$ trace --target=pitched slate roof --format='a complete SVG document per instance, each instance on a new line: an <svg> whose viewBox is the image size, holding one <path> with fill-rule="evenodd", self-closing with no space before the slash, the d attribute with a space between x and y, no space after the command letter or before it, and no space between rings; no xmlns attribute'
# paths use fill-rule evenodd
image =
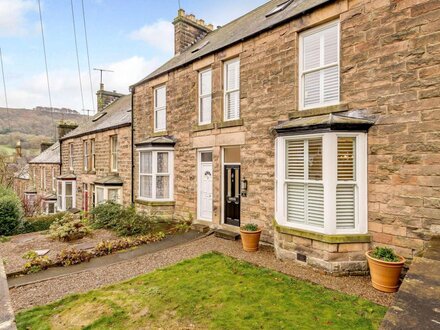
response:
<svg viewBox="0 0 440 330"><path fill-rule="evenodd" d="M218 29L211 32L206 36L180 54L174 57L142 80L132 86L133 87L152 79L160 75L187 64L207 55L238 42L260 33L304 13L316 7L334 0L295 0L283 10L267 17L265 16L277 6L287 1L285 0L272 0ZM201 46L207 43L203 48L193 53L193 51Z"/></svg>
<svg viewBox="0 0 440 330"><path fill-rule="evenodd" d="M31 164L59 164L60 162L60 146L59 142L56 142L30 161L28 162Z"/></svg>
<svg viewBox="0 0 440 330"><path fill-rule="evenodd" d="M120 98L89 119L74 130L63 136L60 140L65 140L70 138L82 136L123 126L127 126L131 125L131 95L125 95Z"/></svg>

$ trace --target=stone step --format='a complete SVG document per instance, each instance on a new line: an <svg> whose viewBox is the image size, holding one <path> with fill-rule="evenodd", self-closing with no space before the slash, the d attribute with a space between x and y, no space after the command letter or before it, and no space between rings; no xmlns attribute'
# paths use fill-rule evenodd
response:
<svg viewBox="0 0 440 330"><path fill-rule="evenodd" d="M202 224L198 224L196 223L191 225L191 229L195 230L196 231L201 233L205 233L209 232L210 228L209 226Z"/></svg>
<svg viewBox="0 0 440 330"><path fill-rule="evenodd" d="M215 230L215 237L221 238L223 239L232 240L234 241L239 239L240 238L240 234L238 233L222 229L219 229Z"/></svg>

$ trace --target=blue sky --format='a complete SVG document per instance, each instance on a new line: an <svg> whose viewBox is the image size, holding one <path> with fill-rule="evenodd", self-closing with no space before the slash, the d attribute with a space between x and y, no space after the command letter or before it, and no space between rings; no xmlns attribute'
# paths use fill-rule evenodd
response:
<svg viewBox="0 0 440 330"><path fill-rule="evenodd" d="M91 66L110 69L116 72L103 75L106 89L128 93L128 86L142 78L168 59L173 56L173 27L171 23L177 12L179 0L84 0L87 25ZM39 21L37 0L0 0L0 46L3 52L9 107L27 107L32 108L39 105L45 106L49 105L45 74L44 61ZM75 50L72 18L70 0L41 0L53 102L54 107L70 107L78 110L82 109ZM182 8L214 26L223 25L267 1L265 0L180 0ZM85 108L92 109L92 100L89 80L81 4L81 0L73 0L75 14ZM93 87L94 93L99 85L99 74L92 70ZM5 105L4 93L0 93L0 108Z"/></svg>

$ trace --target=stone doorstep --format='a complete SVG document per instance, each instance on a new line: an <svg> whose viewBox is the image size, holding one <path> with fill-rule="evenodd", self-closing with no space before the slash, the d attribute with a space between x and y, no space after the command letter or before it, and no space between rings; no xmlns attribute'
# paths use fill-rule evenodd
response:
<svg viewBox="0 0 440 330"><path fill-rule="evenodd" d="M191 229L192 229L196 231L201 233L205 233L209 232L210 228L209 226L203 224L199 224L195 223L191 225Z"/></svg>
<svg viewBox="0 0 440 330"><path fill-rule="evenodd" d="M239 233L233 232L226 230L222 229L218 229L214 231L216 237L220 238L234 241L239 239L240 235Z"/></svg>

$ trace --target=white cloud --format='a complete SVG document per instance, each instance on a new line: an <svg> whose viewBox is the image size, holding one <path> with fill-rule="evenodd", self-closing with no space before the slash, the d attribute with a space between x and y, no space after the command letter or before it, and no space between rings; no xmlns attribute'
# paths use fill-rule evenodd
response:
<svg viewBox="0 0 440 330"><path fill-rule="evenodd" d="M31 12L36 12L38 8L36 1L28 0L0 0L0 36L10 37L17 36L25 35L31 30L35 30L35 25L28 21L27 14Z"/></svg>
<svg viewBox="0 0 440 330"><path fill-rule="evenodd" d="M172 53L174 48L174 28L172 23L164 20L160 20L150 25L146 25L141 28L130 33L129 37L135 40L140 40L146 42L150 46L168 53Z"/></svg>
<svg viewBox="0 0 440 330"><path fill-rule="evenodd" d="M97 65L115 72L111 73L104 73L103 80L106 90L115 90L121 93L129 94L129 86L142 79L159 66L162 60L158 58L147 59L137 56L136 56L116 62ZM47 85L45 73L40 73L24 79L21 79L8 89L9 106L16 108L22 107L29 108L33 108L36 106L49 106ZM54 70L50 72L50 81L53 107L66 107L78 110L82 109L82 105L77 71L73 70ZM93 109L88 73L85 71L82 72L82 80L85 108L89 109ZM99 73L95 71L92 74L93 91L94 95L99 87ZM93 101L96 105L96 96Z"/></svg>

